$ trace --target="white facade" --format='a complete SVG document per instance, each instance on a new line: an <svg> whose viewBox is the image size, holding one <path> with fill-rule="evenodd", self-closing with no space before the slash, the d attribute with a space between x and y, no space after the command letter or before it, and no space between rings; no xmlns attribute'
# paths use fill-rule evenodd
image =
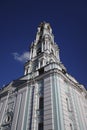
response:
<svg viewBox="0 0 87 130"><path fill-rule="evenodd" d="M40 25L37 32L35 41L31 44L30 53L30 59L25 65L25 67L24 76L12 82L0 90L0 130L87 130L87 92L84 87L84 86L80 84L71 76L67 73L66 69L62 63L61 63L59 55L59 50L58 46L54 41L54 37L52 33L52 30L49 23L42 22Z"/></svg>

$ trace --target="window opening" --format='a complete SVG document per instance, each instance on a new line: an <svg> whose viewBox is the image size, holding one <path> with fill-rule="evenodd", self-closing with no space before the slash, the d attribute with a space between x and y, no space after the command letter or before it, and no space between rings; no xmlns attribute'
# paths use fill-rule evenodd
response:
<svg viewBox="0 0 87 130"><path fill-rule="evenodd" d="M45 50L45 43L43 43L43 50Z"/></svg>
<svg viewBox="0 0 87 130"><path fill-rule="evenodd" d="M41 53L41 47L37 49L37 55Z"/></svg>
<svg viewBox="0 0 87 130"><path fill-rule="evenodd" d="M28 67L26 70L26 76L28 73Z"/></svg>
<svg viewBox="0 0 87 130"><path fill-rule="evenodd" d="M39 69L39 75L43 74L44 72L44 68L40 68L42 69Z"/></svg>
<svg viewBox="0 0 87 130"><path fill-rule="evenodd" d="M38 126L38 130L43 130L43 123L39 123Z"/></svg>
<svg viewBox="0 0 87 130"><path fill-rule="evenodd" d="M42 96L39 100L39 109L43 109L43 98Z"/></svg>
<svg viewBox="0 0 87 130"><path fill-rule="evenodd" d="M53 49L51 49L51 53L54 54Z"/></svg>

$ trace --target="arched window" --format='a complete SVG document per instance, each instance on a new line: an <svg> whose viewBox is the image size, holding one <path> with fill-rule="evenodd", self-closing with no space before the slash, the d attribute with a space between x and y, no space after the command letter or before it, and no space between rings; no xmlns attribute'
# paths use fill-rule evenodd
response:
<svg viewBox="0 0 87 130"><path fill-rule="evenodd" d="M41 52L41 48L40 46L37 50L37 54L38 56Z"/></svg>

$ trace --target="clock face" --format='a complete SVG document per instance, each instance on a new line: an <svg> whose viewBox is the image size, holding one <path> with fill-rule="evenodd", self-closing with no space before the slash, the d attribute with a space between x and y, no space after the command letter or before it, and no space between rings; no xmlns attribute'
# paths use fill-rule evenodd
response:
<svg viewBox="0 0 87 130"><path fill-rule="evenodd" d="M11 130L11 124L13 116L13 112L11 111L12 112L7 112L4 117L3 121L1 125L1 130Z"/></svg>
<svg viewBox="0 0 87 130"><path fill-rule="evenodd" d="M11 121L11 117L8 113L5 118L5 123L9 123Z"/></svg>
<svg viewBox="0 0 87 130"><path fill-rule="evenodd" d="M13 115L13 113L11 112L7 112L5 115L3 122L3 124L7 124L11 123Z"/></svg>

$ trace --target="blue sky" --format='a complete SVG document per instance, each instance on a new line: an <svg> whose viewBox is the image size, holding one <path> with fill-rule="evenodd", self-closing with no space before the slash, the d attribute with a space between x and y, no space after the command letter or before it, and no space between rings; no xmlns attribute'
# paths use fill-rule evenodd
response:
<svg viewBox="0 0 87 130"><path fill-rule="evenodd" d="M79 82L87 87L87 5L86 1L68 1L50 0L46 0L42 1L38 0L37 1L25 0L16 0L0 0L0 87L9 83L9 82L22 76L24 72L24 63L26 59L24 58L28 57L28 55L29 47L32 41L34 41L37 30L38 25L43 21L49 22L50 23L53 30L53 33L55 37L55 42L59 45L60 51L60 57L62 62L65 66L67 69L68 73L75 77L77 80Z"/></svg>

